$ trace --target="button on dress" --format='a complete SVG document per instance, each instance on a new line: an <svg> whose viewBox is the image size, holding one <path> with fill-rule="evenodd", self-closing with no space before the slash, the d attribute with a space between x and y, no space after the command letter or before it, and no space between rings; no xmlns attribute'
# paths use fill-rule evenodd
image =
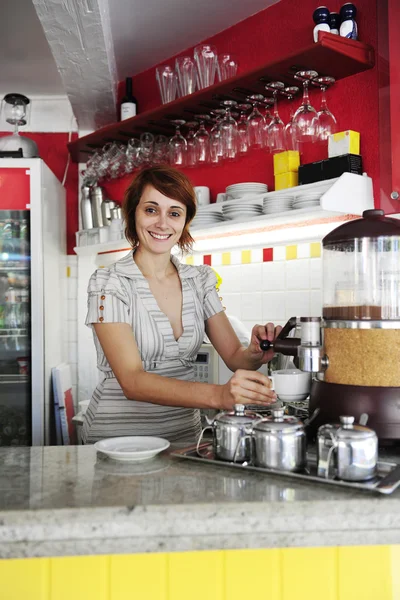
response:
<svg viewBox="0 0 400 600"><path fill-rule="evenodd" d="M91 276L88 287L88 309L86 324L120 322L127 323L131 326L141 357L143 367L145 371L166 377L171 377L186 381L194 381L194 363L205 334L205 320L223 310L216 288L216 276L209 266L193 266L181 264L175 256L170 257L180 276L182 291L182 311L183 333L176 341L169 319L160 309L150 289L148 282L134 261L132 251L108 268L100 268ZM84 443L93 443L103 438L133 435L150 435L163 437L171 441L194 441L201 431L200 411L196 409L165 406L126 398L105 356L94 329L92 328L97 354L97 365L103 378L95 389L84 418L82 437Z"/></svg>

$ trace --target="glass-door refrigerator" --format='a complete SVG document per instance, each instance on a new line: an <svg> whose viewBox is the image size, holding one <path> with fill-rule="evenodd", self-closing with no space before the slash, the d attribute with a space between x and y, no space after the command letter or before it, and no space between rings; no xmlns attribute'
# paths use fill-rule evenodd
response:
<svg viewBox="0 0 400 600"><path fill-rule="evenodd" d="M52 418L51 368L65 361L66 346L64 342L65 332L66 290L66 221L65 190L53 173L41 159L0 158L0 446L29 445L42 445L50 443L50 433Z"/></svg>

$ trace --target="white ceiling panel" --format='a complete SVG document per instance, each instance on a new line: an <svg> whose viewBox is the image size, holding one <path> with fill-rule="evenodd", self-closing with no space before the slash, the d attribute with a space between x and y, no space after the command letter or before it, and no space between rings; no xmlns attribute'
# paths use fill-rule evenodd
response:
<svg viewBox="0 0 400 600"><path fill-rule="evenodd" d="M54 60L35 9L31 0L1 0L0 37L0 88L3 93L12 92L23 93L27 95L47 94L51 95L64 94L64 88Z"/></svg>
<svg viewBox="0 0 400 600"><path fill-rule="evenodd" d="M119 80L138 73L235 24L279 1L280 0L109 0L110 10L111 28Z"/></svg>

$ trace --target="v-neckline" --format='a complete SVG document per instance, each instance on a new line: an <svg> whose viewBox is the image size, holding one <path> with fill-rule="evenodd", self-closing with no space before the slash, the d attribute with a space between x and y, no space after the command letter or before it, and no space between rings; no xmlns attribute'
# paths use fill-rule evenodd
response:
<svg viewBox="0 0 400 600"><path fill-rule="evenodd" d="M178 346L183 337L185 333L186 327L184 315L185 315L184 307L185 305L185 280L180 277L179 270L171 259L171 262L176 271L180 283L181 289L182 298L181 311L181 318L182 332L178 339L175 338L175 336L171 321L164 311L160 307L158 302L155 296L152 291L148 280L142 272L134 259L134 255L132 255L132 259L136 267L139 271L146 286L151 296L158 311L163 317L165 321L169 327L171 336L173 340Z"/></svg>

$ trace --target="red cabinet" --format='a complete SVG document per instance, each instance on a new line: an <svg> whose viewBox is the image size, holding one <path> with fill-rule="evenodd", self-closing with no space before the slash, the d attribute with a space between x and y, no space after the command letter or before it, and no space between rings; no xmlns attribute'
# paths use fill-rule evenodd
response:
<svg viewBox="0 0 400 600"><path fill-rule="evenodd" d="M378 0L378 50L377 54L379 81L379 126L380 136L379 145L380 167L380 206L388 213L400 213L400 38L399 34L400 20L400 0Z"/></svg>

